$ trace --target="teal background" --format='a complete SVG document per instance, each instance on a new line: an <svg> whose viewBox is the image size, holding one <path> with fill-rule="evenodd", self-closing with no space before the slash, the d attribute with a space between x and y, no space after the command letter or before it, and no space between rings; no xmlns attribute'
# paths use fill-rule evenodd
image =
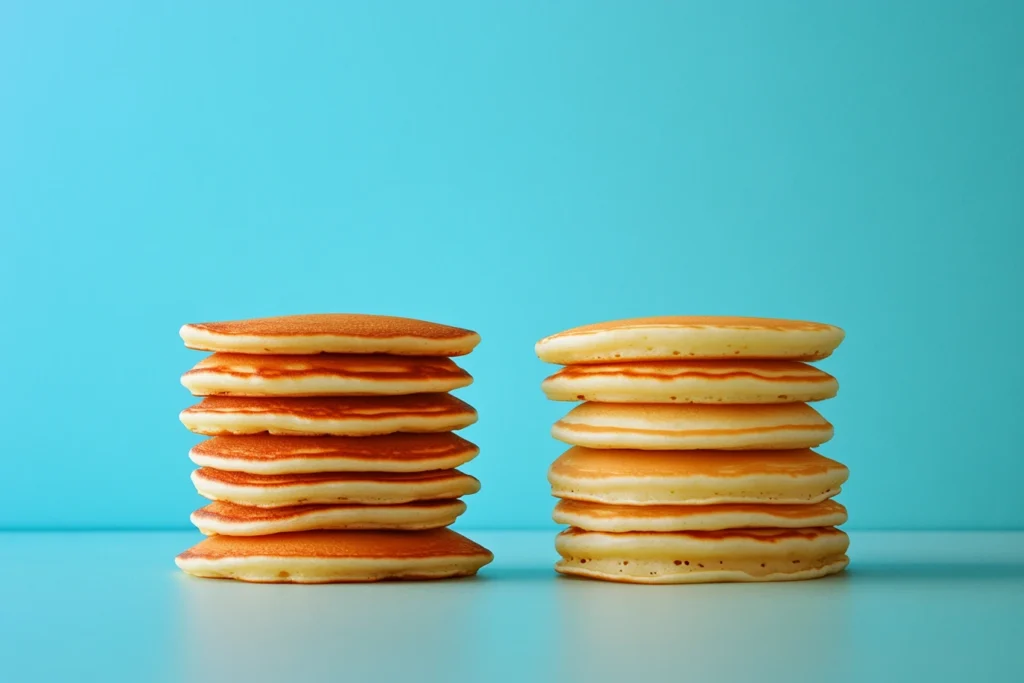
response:
<svg viewBox="0 0 1024 683"><path fill-rule="evenodd" d="M1024 528L1021 398L1024 189L1024 4L1013 2L589 2L517 3L3 2L0 6L0 270L4 528L188 528L187 514L200 503L188 480L187 448L197 440L176 419L191 400L177 378L202 356L184 349L176 332L183 322L300 312L355 311L408 315L477 329L485 340L465 364L478 381L460 395L480 409L481 422L464 433L484 450L467 469L483 480L461 528L542 528L551 524L545 469L561 450L547 429L569 406L545 401L538 383L551 370L532 355L536 339L579 323L659 313L747 314L824 320L846 328L848 341L823 366L841 380L840 397L821 406L838 433L821 451L850 465L853 477L843 496L854 529Z"/></svg>

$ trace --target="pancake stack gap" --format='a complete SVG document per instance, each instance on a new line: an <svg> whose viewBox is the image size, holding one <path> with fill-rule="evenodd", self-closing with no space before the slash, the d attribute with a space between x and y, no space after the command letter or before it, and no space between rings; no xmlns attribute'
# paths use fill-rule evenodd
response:
<svg viewBox="0 0 1024 683"><path fill-rule="evenodd" d="M548 478L557 502L553 519L570 527L556 538L558 572L595 579L653 584L812 579L842 571L848 563L846 534L835 528L847 520L846 508L832 500L849 475L846 466L810 450L832 438L833 427L807 403L835 397L839 387L834 377L806 363L828 357L845 337L842 329L826 324L759 318L668 316L609 322L572 329L541 340L535 347L540 360L567 366L543 381L542 388L550 400L583 401L553 426L552 436L572 446L551 465Z"/></svg>
<svg viewBox="0 0 1024 683"><path fill-rule="evenodd" d="M491 552L447 528L467 508L460 498L479 491L479 481L455 468L475 458L479 448L453 432L476 422L476 410L447 392L469 385L473 378L449 358L471 353L480 336L468 330L406 318L353 314L321 314L185 325L180 332L188 348L214 352L182 376L182 384L203 401L181 412L181 421L193 432L211 437L191 449L190 457L199 467L191 477L199 493L214 502L192 513L191 520L208 538L175 558L179 568L194 576L261 582L315 583L448 578L472 575L492 560Z"/></svg>

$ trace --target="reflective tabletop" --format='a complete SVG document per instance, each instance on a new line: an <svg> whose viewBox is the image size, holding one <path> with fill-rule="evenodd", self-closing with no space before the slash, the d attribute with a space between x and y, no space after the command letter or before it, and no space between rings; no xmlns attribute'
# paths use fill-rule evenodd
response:
<svg viewBox="0 0 1024 683"><path fill-rule="evenodd" d="M755 680L760 682L814 680L843 681L1005 679L1024 674L1024 533L852 533L851 568L843 575L809 582L672 586L636 586L558 577L554 572L553 532L463 532L493 550L497 558L477 578L438 582L305 586L248 584L190 578L174 568L172 557L201 537L186 532L0 533L0 681L264 681L299 680L518 681Z"/></svg>

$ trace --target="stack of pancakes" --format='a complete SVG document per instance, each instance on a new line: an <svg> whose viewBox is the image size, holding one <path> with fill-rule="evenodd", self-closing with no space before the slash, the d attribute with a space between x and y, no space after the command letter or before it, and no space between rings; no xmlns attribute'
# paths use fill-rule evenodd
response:
<svg viewBox="0 0 1024 683"><path fill-rule="evenodd" d="M544 392L552 400L584 401L553 426L552 436L573 446L550 467L549 480L557 498L554 521L571 526L557 537L558 572L598 579L639 583L790 580L814 578L841 571L847 564L848 536L834 527L846 521L845 507L832 500L848 477L848 468L809 449L832 438L832 426L806 403L834 397L839 387L834 377L802 361L817 361L830 355L845 336L841 329L825 324L757 318L675 316L617 321L576 328L541 340L535 349L542 360L567 366L542 382Z"/></svg>
<svg viewBox="0 0 1024 683"><path fill-rule="evenodd" d="M255 581L308 583L439 578L471 575L493 558L490 552L447 528L466 508L460 497L479 491L479 481L455 468L476 457L478 447L453 433L476 422L476 410L446 392L471 384L473 378L449 358L470 353L480 340L475 332L412 319L354 314L324 314L185 325L180 332L188 348L215 352L182 376L182 383L203 401L181 412L181 420L191 431L212 437L191 449L190 457L199 467L191 477L199 493L214 502L192 513L192 522L210 537L177 557L178 567L197 576Z"/></svg>

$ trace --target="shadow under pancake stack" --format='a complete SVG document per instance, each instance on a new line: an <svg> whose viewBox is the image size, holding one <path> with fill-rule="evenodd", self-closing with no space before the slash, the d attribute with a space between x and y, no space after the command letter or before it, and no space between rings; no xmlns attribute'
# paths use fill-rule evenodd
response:
<svg viewBox="0 0 1024 683"><path fill-rule="evenodd" d="M181 412L181 421L193 432L211 437L192 448L189 456L199 467L191 477L199 493L214 502L192 513L192 521L208 538L176 557L178 567L195 576L262 582L320 583L396 579L434 579L473 575L493 558L489 551L447 528L466 508L460 497L479 491L479 481L455 468L477 456L478 447L453 433L476 422L476 410L447 392L471 384L472 378L449 358L470 353L480 338L469 330L404 318L351 314L322 314L185 325L180 332L188 348L215 352L182 376L182 383L203 401Z"/></svg>
<svg viewBox="0 0 1024 683"><path fill-rule="evenodd" d="M558 572L589 578L636 583L682 583L811 579L842 571L848 563L846 534L834 527L847 521L846 509L832 499L849 476L846 466L810 450L832 438L832 426L807 403L835 397L839 386L832 376L806 363L828 357L845 337L841 328L817 323L757 318L672 316L618 321L576 328L541 340L535 348L541 360L566 366L541 384L547 397L557 401L583 401L553 426L552 436L573 446L552 464L548 476L557 503L553 519L570 527L557 537Z"/></svg>

